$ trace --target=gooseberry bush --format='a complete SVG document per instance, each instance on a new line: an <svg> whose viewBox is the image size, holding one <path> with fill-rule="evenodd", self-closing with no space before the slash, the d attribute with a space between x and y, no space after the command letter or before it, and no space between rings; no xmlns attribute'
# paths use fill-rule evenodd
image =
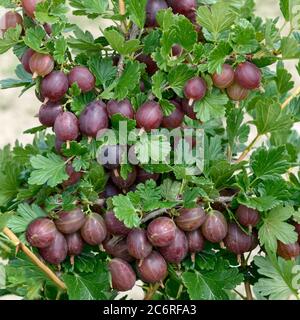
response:
<svg viewBox="0 0 300 320"><path fill-rule="evenodd" d="M118 1L62 0L1 0L0 4L7 9L1 19L0 54L11 50L19 61L13 78L0 81L1 90L20 86L22 95L27 90L34 91L42 106L36 111L40 125L24 132L33 135L32 144L5 146L0 152L0 214L1 295L12 293L30 299L115 299L119 292L131 290L135 285L142 287L146 299L299 299L300 211L300 178L299 169L300 137L294 126L300 120L300 94L284 64L286 60L293 60L300 74L299 2L295 0L273 1L282 11L282 18L264 20L255 15L255 2L251 0L122 0ZM99 26L98 34L94 35L69 21L70 12ZM167 136L174 130L191 132L190 136ZM103 30L99 17L111 21L111 25ZM185 157L179 161L180 149Z"/></svg>

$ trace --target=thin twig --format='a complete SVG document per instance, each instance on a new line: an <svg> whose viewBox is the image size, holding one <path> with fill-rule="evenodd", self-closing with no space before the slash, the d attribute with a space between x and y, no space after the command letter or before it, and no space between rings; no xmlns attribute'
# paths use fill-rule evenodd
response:
<svg viewBox="0 0 300 320"><path fill-rule="evenodd" d="M154 295L160 286L162 284L158 283L153 284L155 285L150 285L150 286L144 298L144 300L151 300Z"/></svg>
<svg viewBox="0 0 300 320"><path fill-rule="evenodd" d="M146 215L141 221L141 223L145 223L146 222L162 215L168 212L169 209L165 208L163 208L151 212ZM221 196L213 200L214 203L221 203L224 205L231 202L235 196L235 195L231 196Z"/></svg>
<svg viewBox="0 0 300 320"><path fill-rule="evenodd" d="M66 290L66 286L64 282L60 280L52 270L46 265L28 248L20 240L9 228L5 227L2 232L12 241L15 246L23 251L29 259L41 269L57 286L61 289L65 291Z"/></svg>
<svg viewBox="0 0 300 320"><path fill-rule="evenodd" d="M236 162L238 163L244 160L248 154L254 146L258 140L259 140L260 136L258 133L256 136L249 145L243 152L240 156Z"/></svg>
<svg viewBox="0 0 300 320"><path fill-rule="evenodd" d="M281 106L281 109L284 109L291 101L292 100L298 95L300 94L300 87L298 87L292 95L287 98Z"/></svg>
<svg viewBox="0 0 300 320"><path fill-rule="evenodd" d="M244 284L246 295L246 300L253 300L253 296L250 283L248 283L250 282L246 280L245 279ZM241 266L244 268L248 267L247 266L247 260L246 262L245 258L243 253L241 256Z"/></svg>
<svg viewBox="0 0 300 320"><path fill-rule="evenodd" d="M150 220L162 215L167 212L168 209L164 208L160 209L159 209L152 212L146 215L141 221L141 223L144 223Z"/></svg>

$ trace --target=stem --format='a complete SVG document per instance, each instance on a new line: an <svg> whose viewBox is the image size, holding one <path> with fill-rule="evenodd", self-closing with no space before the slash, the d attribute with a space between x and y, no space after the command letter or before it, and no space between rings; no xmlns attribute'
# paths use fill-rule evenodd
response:
<svg viewBox="0 0 300 320"><path fill-rule="evenodd" d="M246 293L246 299L249 300L253 300L253 297L250 284L247 280L246 282L245 280L244 285Z"/></svg>
<svg viewBox="0 0 300 320"><path fill-rule="evenodd" d="M150 220L162 215L163 214L167 212L167 209L165 208L161 208L163 209L159 209L152 212L146 215L141 221L141 223L144 223Z"/></svg>
<svg viewBox="0 0 300 320"><path fill-rule="evenodd" d="M65 291L66 290L66 286L64 282L60 280L52 270L46 265L28 248L23 244L20 240L9 228L5 227L3 230L3 232L13 243L16 247L21 249L28 257L31 261L39 267L51 280L61 289Z"/></svg>
<svg viewBox="0 0 300 320"><path fill-rule="evenodd" d="M243 152L238 159L237 162L238 163L244 160L245 158L251 150L256 143L260 137L260 136L258 133L256 136L249 145Z"/></svg>
<svg viewBox="0 0 300 320"><path fill-rule="evenodd" d="M298 95L300 94L300 86L299 86L292 95L287 98L281 106L281 109L284 109L291 101L292 100Z"/></svg>
<svg viewBox="0 0 300 320"><path fill-rule="evenodd" d="M118 77L120 77L124 69L124 56L120 55L120 58L117 67L117 73ZM125 16L126 14L126 10L125 1L123 0L119 0L119 9L120 15ZM121 28L124 34L126 34L126 24L123 20L121 23Z"/></svg>
<svg viewBox="0 0 300 320"><path fill-rule="evenodd" d="M246 297L240 293L240 292L235 289L232 290L244 300L246 300Z"/></svg>
<svg viewBox="0 0 300 320"><path fill-rule="evenodd" d="M246 300L253 300L253 296L250 283L248 283L250 282L246 280L245 279L244 284L246 295ZM244 268L248 267L247 266L247 260L246 262L245 258L243 253L241 256L241 266Z"/></svg>
<svg viewBox="0 0 300 320"><path fill-rule="evenodd" d="M125 15L126 13L125 1L123 0L119 0L119 10L121 15Z"/></svg>
<svg viewBox="0 0 300 320"><path fill-rule="evenodd" d="M144 298L144 300L151 300L154 295L160 286L160 283L155 283L154 285L150 285L150 286Z"/></svg>

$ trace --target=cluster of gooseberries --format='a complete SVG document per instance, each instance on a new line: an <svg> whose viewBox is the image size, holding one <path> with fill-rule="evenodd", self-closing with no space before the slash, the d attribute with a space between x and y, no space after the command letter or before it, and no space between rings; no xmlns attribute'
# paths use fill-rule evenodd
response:
<svg viewBox="0 0 300 320"><path fill-rule="evenodd" d="M254 229L260 221L260 214L255 210L240 204L236 211L236 222L227 222L226 218L220 211L214 210L206 213L201 206L189 209L185 208L178 209L178 214L172 218L165 216L155 218L141 228L130 229L117 219L113 211L107 211L102 215L98 213L92 213L85 215L80 207L68 212L62 211L52 220L48 218L39 218L30 223L27 229L26 236L29 243L33 246L38 248L41 256L50 263L58 264L64 261L68 254L72 259L81 253L85 243L93 246L98 245L113 257L108 264L111 275L113 288L120 291L130 290L135 284L137 276L147 283L156 283L164 280L168 273L167 263L178 264L190 254L193 262L195 258L195 254L204 250L205 242L219 243L221 247L239 256L244 253L254 250L258 244L257 233ZM292 259L300 255L299 241L293 244L285 244L278 241L278 255L286 259ZM104 197L109 197L115 194L112 185L107 186ZM295 226L300 240L300 224Z"/></svg>
<svg viewBox="0 0 300 320"><path fill-rule="evenodd" d="M236 210L235 222L228 222L223 213L214 209L207 214L201 206L194 208L178 208L178 215L157 217L140 228L130 229L117 219L114 212L107 210L104 202L98 209L96 204L92 213L85 214L80 206L73 210L57 212L56 216L39 218L30 223L26 232L27 241L34 247L38 248L41 257L47 262L57 265L70 256L72 262L75 255L80 255L85 245L99 246L112 257L109 264L113 287L122 292L130 289L135 285L137 274L144 282L151 283L163 281L168 272L167 263L179 264L188 254L195 260L195 254L204 250L205 242L216 243L237 255L253 250L258 244L256 227L260 219L259 212L241 205ZM184 99L173 94L169 101L174 105L173 112L166 117L159 103L154 100L145 101L136 111L128 98L120 101L112 100L95 100L86 105L79 117L67 109L65 102L65 96L71 86L76 83L83 94L95 90L95 77L87 67L78 65L69 67L68 74L58 69L52 55L38 53L28 48L20 59L25 70L35 78L42 77L38 97L43 103L39 111L39 121L46 127L52 127L56 137L56 150L60 154L63 143L79 139L83 136L94 139L100 130L110 128L110 119L117 113L128 119L135 119L138 127L148 131L162 127L169 129L183 127L184 116L197 120L194 103L204 98L208 90L206 81L201 76L196 76L186 82L183 92ZM234 71L233 65L225 63L220 72L212 75L212 81L215 87L226 91L230 99L237 101L245 99L250 90L259 88L261 81L261 72L253 63L248 61L238 64ZM110 177L104 191L99 197L106 199L133 189L137 183L143 183L149 179L160 180L159 174L146 171L139 166L135 166L124 180L120 174L121 146L109 146L113 159L104 165ZM174 13L183 14L194 23L195 29L199 31L201 27L196 24L196 0L175 1L171 0L148 0L146 10L146 28L154 28L158 26L156 15L159 10L171 7ZM298 242L293 244L278 243L278 255L290 260L300 254L300 225L296 223L295 228L299 235ZM1 18L0 29L3 34L9 29L23 24L22 15L10 10ZM141 63L145 64L147 74L150 78L159 68L150 55L139 53L136 58ZM83 173L74 171L72 163L68 163L66 169L69 178L62 185L67 188L79 182ZM34 19L35 6L40 0L22 0L22 6L25 14ZM173 44L172 56L181 56L185 50L177 44ZM43 29L51 35L51 25L46 24ZM140 82L140 90L145 91L145 82ZM113 56L114 64L118 63L118 57Z"/></svg>

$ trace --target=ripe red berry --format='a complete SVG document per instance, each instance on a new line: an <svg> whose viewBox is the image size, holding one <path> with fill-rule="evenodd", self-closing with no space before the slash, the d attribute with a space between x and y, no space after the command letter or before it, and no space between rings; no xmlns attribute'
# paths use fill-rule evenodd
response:
<svg viewBox="0 0 300 320"><path fill-rule="evenodd" d="M238 255L247 252L251 249L253 242L252 236L247 234L235 223L230 223L228 226L228 231L227 235L224 240L224 243L227 249L232 252Z"/></svg>
<svg viewBox="0 0 300 320"><path fill-rule="evenodd" d="M236 216L240 224L247 227L255 227L258 223L260 219L260 216L257 210L252 209L247 207L243 205L240 205L237 210L236 212Z"/></svg>
<svg viewBox="0 0 300 320"><path fill-rule="evenodd" d="M49 74L54 68L54 60L52 56L48 54L34 53L31 57L29 61L29 65L32 75L33 73L33 78L36 78L37 76L41 76L43 77Z"/></svg>
<svg viewBox="0 0 300 320"><path fill-rule="evenodd" d="M37 218L28 225L26 232L26 238L27 240L30 244L31 245L35 247L42 248L48 247L53 241L55 237L57 230L53 221L47 218Z"/></svg>
<svg viewBox="0 0 300 320"><path fill-rule="evenodd" d="M194 108L192 104L190 107L189 102L189 100L187 99L183 99L182 102L182 109L183 111L187 116L193 120L196 120L197 118L197 114L194 110Z"/></svg>
<svg viewBox="0 0 300 320"><path fill-rule="evenodd" d="M152 58L151 56L143 54L139 54L136 59L141 63L144 63L146 66L146 71L150 76L154 74L158 69L158 67L156 63Z"/></svg>
<svg viewBox="0 0 300 320"><path fill-rule="evenodd" d="M196 0L180 0L182 1L174 0L167 0L168 3L171 8L173 9L174 13L177 13L182 14L188 17L189 19L194 20L195 16L195 12L197 7L197 3Z"/></svg>
<svg viewBox="0 0 300 320"><path fill-rule="evenodd" d="M221 242L225 237L227 235L228 227L227 222L224 216L221 212L215 210L213 211L212 211L208 214L206 219L201 228L203 236L209 241L215 243Z"/></svg>
<svg viewBox="0 0 300 320"><path fill-rule="evenodd" d="M69 85L72 86L72 84L77 83L78 87L80 88L83 93L88 92L94 89L95 87L95 78L88 68L81 66L75 66L70 72L68 76L69 81Z"/></svg>
<svg viewBox="0 0 300 320"><path fill-rule="evenodd" d="M67 241L66 241L64 236L59 232L57 230L55 237L53 241L49 246L45 248L41 248L39 251L44 260L52 264L57 265L64 261L66 259L68 251Z"/></svg>
<svg viewBox="0 0 300 320"><path fill-rule="evenodd" d="M36 6L38 3L44 1L42 0L22 0L22 6L25 12L29 17L34 18L34 14L35 12Z"/></svg>
<svg viewBox="0 0 300 320"><path fill-rule="evenodd" d="M261 80L261 72L259 68L254 64L249 62L246 62L239 64L235 72L235 79L238 84L242 87L249 90L258 88L260 86Z"/></svg>
<svg viewBox="0 0 300 320"><path fill-rule="evenodd" d="M137 269L138 273L142 280L148 283L155 283L164 280L168 273L167 264L164 258L156 251L152 251L146 258L142 260L142 263L137 264Z"/></svg>
<svg viewBox="0 0 300 320"><path fill-rule="evenodd" d="M68 111L62 113L57 116L54 125L54 131L56 135L57 138L62 141L69 141L76 140L79 134L78 120L76 116L72 113Z"/></svg>
<svg viewBox="0 0 300 320"><path fill-rule="evenodd" d="M22 64L26 72L31 73L31 71L30 67L29 62L32 56L35 52L35 51L30 48L26 49L26 50L22 56L21 61Z"/></svg>
<svg viewBox="0 0 300 320"><path fill-rule="evenodd" d="M149 0L147 1L146 10L146 27L157 27L158 25L156 18L156 14L157 14L159 10L166 9L168 8L166 1L162 0Z"/></svg>
<svg viewBox="0 0 300 320"><path fill-rule="evenodd" d="M69 86L69 84L67 76L61 71L53 71L45 77L42 81L41 86L41 93L44 98L48 98L51 101L55 102L61 100L64 96L68 90Z"/></svg>
<svg viewBox="0 0 300 320"><path fill-rule="evenodd" d="M235 101L241 101L247 98L248 94L249 94L249 90L242 87L237 83L234 83L226 89L228 97L232 100Z"/></svg>
<svg viewBox="0 0 300 320"><path fill-rule="evenodd" d="M85 216L83 212L80 208L76 208L70 211L64 211L60 213L59 214L58 219L55 220L55 224L58 230L64 234L69 234L74 233L80 229L83 225L85 221Z"/></svg>
<svg viewBox="0 0 300 320"><path fill-rule="evenodd" d="M63 182L62 186L65 187L65 188L73 185L80 181L81 178L83 173L80 170L79 172L75 171L74 167L73 167L72 163L68 163L66 167L66 173L68 174L69 178ZM58 141L60 141L59 139Z"/></svg>
<svg viewBox="0 0 300 320"><path fill-rule="evenodd" d="M111 117L115 114L120 114L125 117L131 119L135 118L134 117L134 111L132 106L129 100L128 99L120 101L112 100L110 100L107 104L107 110L109 117Z"/></svg>
<svg viewBox="0 0 300 320"><path fill-rule="evenodd" d="M189 209L183 208L179 210L179 216L175 218L175 222L179 228L183 230L184 231L192 231L198 229L204 222L206 218L206 215L204 210L200 207L195 207L197 208L193 208Z"/></svg>
<svg viewBox="0 0 300 320"><path fill-rule="evenodd" d="M22 25L23 23L23 19L21 15L14 11L8 11L1 17L0 22L0 30L2 33L3 34L10 28L14 28L18 25Z"/></svg>
<svg viewBox="0 0 300 320"><path fill-rule="evenodd" d="M136 280L136 276L134 271L131 266L127 262L123 260L118 258L113 258L109 263L109 270L111 275L113 288L119 291L127 291L133 288L135 284Z"/></svg>
<svg viewBox="0 0 300 320"><path fill-rule="evenodd" d="M68 255L73 256L81 254L82 250L83 250L84 244L83 240L79 232L74 233L65 235L65 238L67 243L68 251Z"/></svg>
<svg viewBox="0 0 300 320"><path fill-rule="evenodd" d="M167 246L161 247L159 251L167 262L179 264L186 256L188 252L188 242L186 236L184 232L178 228L176 228L174 240Z"/></svg>
<svg viewBox="0 0 300 320"><path fill-rule="evenodd" d="M41 124L47 127L51 127L54 126L55 121L58 115L62 113L63 111L63 109L60 103L56 102L52 102L50 101L45 104L42 105L39 110L39 120Z"/></svg>
<svg viewBox="0 0 300 320"><path fill-rule="evenodd" d="M118 219L116 217L114 212L112 211L107 211L104 216L104 220L107 228L107 231L111 234L116 235L120 235L127 236L130 231L130 229L126 227L124 223Z"/></svg>
<svg viewBox="0 0 300 320"><path fill-rule="evenodd" d="M101 100L97 100L92 102L88 104L84 110L80 115L79 120L79 124L81 133L89 137L91 137L96 138L97 134L100 130L108 128L108 117L107 113L106 106Z"/></svg>
<svg viewBox="0 0 300 320"><path fill-rule="evenodd" d="M136 115L137 126L140 128L143 128L147 131L152 131L150 130L155 129L159 128L163 119L163 113L160 106L157 102L151 101L149 101L145 103L137 110Z"/></svg>
<svg viewBox="0 0 300 320"><path fill-rule="evenodd" d="M171 101L170 101L175 107L171 114L167 116L164 116L161 125L162 127L170 129L178 128L182 124L184 117L184 113L180 104L174 100L173 100Z"/></svg>
<svg viewBox="0 0 300 320"><path fill-rule="evenodd" d="M129 172L126 179L123 179L120 173L120 169L116 169L111 172L111 178L113 182L118 188L123 189L127 189L131 187L134 183L136 179L136 169L137 168L133 167L131 172Z"/></svg>
<svg viewBox="0 0 300 320"><path fill-rule="evenodd" d="M91 245L98 245L102 243L103 242L107 235L107 229L105 223L103 219L99 214L93 213L87 217L81 229L81 235L85 242L86 242Z"/></svg>
<svg viewBox="0 0 300 320"><path fill-rule="evenodd" d="M199 228L196 230L189 232L187 232L186 235L188 243L188 246L189 252L193 254L194 253L201 252L204 248L205 244L205 240Z"/></svg>
<svg viewBox="0 0 300 320"><path fill-rule="evenodd" d="M169 245L174 241L175 237L176 226L174 222L170 218L164 217L159 217L150 222L150 223L147 228L147 234L148 238L153 245L159 247L167 246Z"/></svg>
<svg viewBox="0 0 300 320"><path fill-rule="evenodd" d="M223 89L227 88L232 85L232 84L234 81L235 74L233 69L231 65L227 64L222 65L222 69L221 73L214 73L212 77L213 82L215 86L221 89Z"/></svg>
<svg viewBox="0 0 300 320"><path fill-rule="evenodd" d="M119 258L124 260L128 262L133 262L134 258L129 254L128 249L126 238L122 238L114 236L105 239L105 240L102 244L105 251L110 255L116 258Z"/></svg>
<svg viewBox="0 0 300 320"><path fill-rule="evenodd" d="M199 100L201 100L205 95L207 90L207 86L205 81L201 78L199 77L195 77L187 81L184 87L184 93L186 97L189 101L189 106L192 106L193 102Z"/></svg>
<svg viewBox="0 0 300 320"><path fill-rule="evenodd" d="M135 258L139 260L146 258L152 251L152 246L147 237L147 234L145 230L141 229L135 229L131 230L127 237L127 243L129 254Z"/></svg>
<svg viewBox="0 0 300 320"><path fill-rule="evenodd" d="M298 242L295 243L285 244L283 242L279 241L278 242L277 254L283 258L287 260L290 260L295 258L299 256L300 254L300 246Z"/></svg>

